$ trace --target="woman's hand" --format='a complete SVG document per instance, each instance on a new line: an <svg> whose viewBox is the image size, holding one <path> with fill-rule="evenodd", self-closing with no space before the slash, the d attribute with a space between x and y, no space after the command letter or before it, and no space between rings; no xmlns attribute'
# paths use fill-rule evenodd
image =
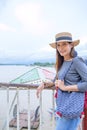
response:
<svg viewBox="0 0 87 130"><path fill-rule="evenodd" d="M44 88L44 83L43 83L40 85L39 86L37 89L36 95L38 99L39 97L39 95Z"/></svg>
<svg viewBox="0 0 87 130"><path fill-rule="evenodd" d="M60 80L56 80L55 83L55 87L58 88L59 88L63 91L65 91L65 88L64 81Z"/></svg>
<svg viewBox="0 0 87 130"><path fill-rule="evenodd" d="M64 85L64 81L60 80L56 80L55 83L55 87L58 88L59 88L63 91L74 92L78 92L79 90L77 86L78 85L70 85L66 86Z"/></svg>

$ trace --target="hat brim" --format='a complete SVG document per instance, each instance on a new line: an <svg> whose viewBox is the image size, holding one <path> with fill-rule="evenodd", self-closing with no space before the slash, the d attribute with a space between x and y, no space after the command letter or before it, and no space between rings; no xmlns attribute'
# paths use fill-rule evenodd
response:
<svg viewBox="0 0 87 130"><path fill-rule="evenodd" d="M72 45L77 46L80 42L80 40L76 40L71 42L74 44ZM56 49L56 42L52 43L48 44L53 48ZM61 42L62 42L62 41L61 40ZM69 41L68 40L68 42L69 42Z"/></svg>

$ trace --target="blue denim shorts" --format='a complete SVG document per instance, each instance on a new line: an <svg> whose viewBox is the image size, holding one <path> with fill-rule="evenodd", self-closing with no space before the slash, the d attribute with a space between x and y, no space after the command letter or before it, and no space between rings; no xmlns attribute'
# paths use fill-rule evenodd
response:
<svg viewBox="0 0 87 130"><path fill-rule="evenodd" d="M80 117L72 119L67 119L63 117L57 117L56 120L56 129L54 130L77 130L79 123L80 125L81 119Z"/></svg>

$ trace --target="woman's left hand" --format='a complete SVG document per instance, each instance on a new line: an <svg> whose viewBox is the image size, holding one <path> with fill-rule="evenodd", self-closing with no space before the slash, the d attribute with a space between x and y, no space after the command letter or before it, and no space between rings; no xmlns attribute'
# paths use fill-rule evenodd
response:
<svg viewBox="0 0 87 130"><path fill-rule="evenodd" d="M60 80L57 80L58 87L57 85L57 87L61 89L63 91L65 91L65 88L64 81ZM56 85L56 84L55 83L55 85Z"/></svg>

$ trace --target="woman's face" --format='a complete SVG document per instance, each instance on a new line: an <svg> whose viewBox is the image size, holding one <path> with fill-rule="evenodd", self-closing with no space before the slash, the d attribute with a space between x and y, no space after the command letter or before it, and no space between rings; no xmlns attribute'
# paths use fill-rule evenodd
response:
<svg viewBox="0 0 87 130"><path fill-rule="evenodd" d="M57 49L61 56L63 56L65 58L70 57L71 48L73 47L71 43L65 42L59 42L61 43L57 43Z"/></svg>

